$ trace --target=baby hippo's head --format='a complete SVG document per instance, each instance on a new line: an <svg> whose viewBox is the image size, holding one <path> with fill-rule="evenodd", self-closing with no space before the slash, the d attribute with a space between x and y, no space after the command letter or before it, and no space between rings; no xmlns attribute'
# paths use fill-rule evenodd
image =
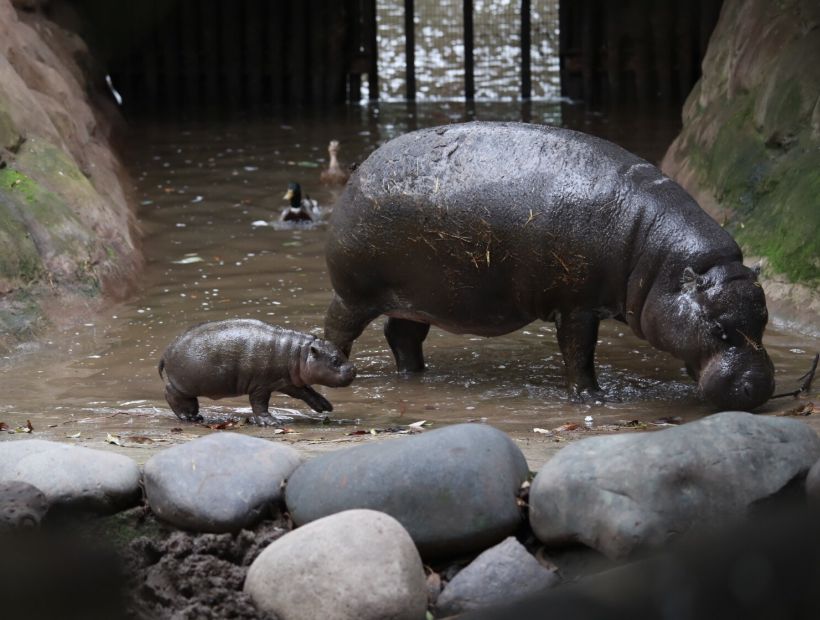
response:
<svg viewBox="0 0 820 620"><path fill-rule="evenodd" d="M310 343L308 353L302 369L302 380L307 384L317 384L332 387L346 387L354 380L356 373L354 365L348 361L347 357L333 344L328 341L317 338Z"/></svg>

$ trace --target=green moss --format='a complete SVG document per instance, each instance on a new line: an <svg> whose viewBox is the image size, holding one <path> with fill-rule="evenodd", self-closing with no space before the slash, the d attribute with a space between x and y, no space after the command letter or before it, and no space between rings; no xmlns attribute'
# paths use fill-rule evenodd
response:
<svg viewBox="0 0 820 620"><path fill-rule="evenodd" d="M0 171L0 277L13 286L25 285L40 278L43 272L43 266L37 249L30 236L26 227L17 214L13 204L13 198L9 195L9 191L3 180L7 175L5 169Z"/></svg>
<svg viewBox="0 0 820 620"><path fill-rule="evenodd" d="M686 142L687 157L701 184L710 189L722 207L732 214L726 224L747 254L766 256L773 268L795 281L820 285L820 229L820 148L811 138L807 126L793 136L788 150L767 147L762 133L755 127L754 106L761 93L751 92L719 104L704 113L713 115L709 119L718 129L712 146L705 146L692 139ZM770 122L784 128L795 107L802 105L800 93L784 86L783 91L769 101Z"/></svg>
<svg viewBox="0 0 820 620"><path fill-rule="evenodd" d="M756 196L756 208L747 217L742 227L737 225L734 231L740 243L750 251L767 257L773 268L787 275L794 281L801 281L818 286L820 281L820 152L815 148L810 150L794 149L781 159L771 170L768 179L770 187Z"/></svg>

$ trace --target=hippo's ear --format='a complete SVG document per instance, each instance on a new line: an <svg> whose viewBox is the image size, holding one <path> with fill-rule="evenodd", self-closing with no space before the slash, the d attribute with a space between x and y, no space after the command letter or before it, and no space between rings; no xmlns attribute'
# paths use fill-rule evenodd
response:
<svg viewBox="0 0 820 620"><path fill-rule="evenodd" d="M699 275L690 267L686 267L683 272L681 282L682 289L687 292L700 291L706 288L706 280L703 276Z"/></svg>

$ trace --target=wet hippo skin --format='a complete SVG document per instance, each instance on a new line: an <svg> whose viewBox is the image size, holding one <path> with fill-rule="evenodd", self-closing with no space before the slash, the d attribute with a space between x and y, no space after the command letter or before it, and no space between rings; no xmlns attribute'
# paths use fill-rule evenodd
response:
<svg viewBox="0 0 820 620"><path fill-rule="evenodd" d="M159 363L160 377L165 372L167 378L165 397L172 410L181 419L201 421L197 396L206 396L214 399L248 394L253 413L251 420L258 424L271 424L273 420L268 411L271 393L277 391L302 400L317 412L332 411L332 404L309 385L314 383L332 387L348 386L355 377L355 368L334 345L308 334L286 329L253 319L234 319L204 323L190 328L179 336L168 346Z"/></svg>
<svg viewBox="0 0 820 620"><path fill-rule="evenodd" d="M537 319L555 322L570 391L575 397L600 396L593 362L599 322L608 317L627 323L638 337L684 361L704 396L719 408L751 409L766 401L774 391L773 367L761 341L767 318L764 294L754 271L744 266L739 246L684 190L649 163L610 142L570 130L519 123L472 122L421 130L396 138L375 151L353 174L331 217L326 257L334 295L326 315L325 337L349 355L353 342L378 315L388 315L384 331L400 372L423 370L422 344L432 324L450 332L494 336L509 333Z"/></svg>

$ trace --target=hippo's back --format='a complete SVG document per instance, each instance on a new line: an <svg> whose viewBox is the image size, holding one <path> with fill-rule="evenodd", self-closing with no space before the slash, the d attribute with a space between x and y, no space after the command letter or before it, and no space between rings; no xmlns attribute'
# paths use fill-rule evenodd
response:
<svg viewBox="0 0 820 620"><path fill-rule="evenodd" d="M332 215L327 257L332 284L342 299L366 300L386 313L405 314L424 309L423 317L454 330L457 326L441 316L448 314L468 332L489 320L522 325L561 305L620 306L627 280L639 257L686 242L683 250L699 257L714 250L721 254L738 252L733 240L682 189L652 165L615 144L571 130L520 123L475 122L421 130L394 139L372 153L351 178ZM470 315L478 303L482 311Z"/></svg>

